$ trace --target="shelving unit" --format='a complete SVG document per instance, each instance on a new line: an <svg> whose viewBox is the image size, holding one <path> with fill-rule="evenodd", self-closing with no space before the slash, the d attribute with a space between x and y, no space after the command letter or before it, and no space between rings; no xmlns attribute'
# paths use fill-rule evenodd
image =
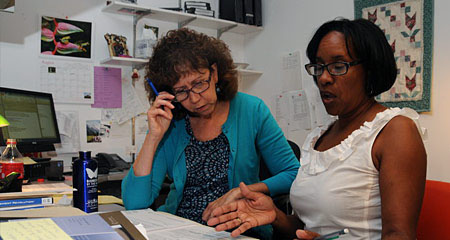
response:
<svg viewBox="0 0 450 240"><path fill-rule="evenodd" d="M264 29L261 27L238 23L226 20L179 12L163 9L144 7L135 4L112 1L102 8L102 12L132 16L133 18L133 39L135 44L136 27L139 20L143 18L175 23L179 29L186 26L192 26L216 30L217 38L220 38L223 33L227 32L231 32L239 34L244 34L258 32ZM129 58L117 57L110 57L100 62L103 64L129 66L135 68L139 68L145 65L148 61L148 59ZM259 77L263 73L259 71L243 69L237 69L239 81L247 77ZM135 119L133 116L132 121L132 146L135 146ZM135 156L133 152L132 159L134 161Z"/></svg>
<svg viewBox="0 0 450 240"><path fill-rule="evenodd" d="M135 58L119 57L110 57L106 59L105 59L100 62L102 64L116 65L129 66L143 65L147 63L148 61L148 59Z"/></svg>
<svg viewBox="0 0 450 240"><path fill-rule="evenodd" d="M102 10L102 12L132 16L135 18L135 24L134 28L136 27L136 23L142 18L152 19L162 21L171 22L177 24L179 28L186 26L192 26L206 28L216 30L218 39L224 32L230 32L240 34L244 34L258 32L263 30L263 27L238 23L231 21L203 16L157 8L143 7L135 4L113 1L111 3L105 6ZM101 64L108 64L137 67L144 64L149 60L145 59L112 57L101 61ZM262 75L262 72L253 70L238 69L239 76L258 76Z"/></svg>
<svg viewBox="0 0 450 240"><path fill-rule="evenodd" d="M186 26L193 26L207 28L217 30L218 37L226 31L241 34L263 31L263 27L238 23L231 21L185 13L163 9L142 7L138 5L134 4L113 1L102 9L103 12L134 16L141 18L145 17L146 18L176 23L179 28Z"/></svg>

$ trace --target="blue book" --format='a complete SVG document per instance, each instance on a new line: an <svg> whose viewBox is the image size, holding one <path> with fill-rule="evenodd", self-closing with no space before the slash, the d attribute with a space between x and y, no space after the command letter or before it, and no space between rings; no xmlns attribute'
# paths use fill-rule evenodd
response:
<svg viewBox="0 0 450 240"><path fill-rule="evenodd" d="M26 205L22 206L10 207L0 208L0 211L12 211L23 210L32 209L43 208L48 205Z"/></svg>
<svg viewBox="0 0 450 240"><path fill-rule="evenodd" d="M16 199L0 200L0 210L2 210L2 208L9 207L21 206L30 205L49 205L53 204L53 198L51 197L38 197L34 198L30 198Z"/></svg>

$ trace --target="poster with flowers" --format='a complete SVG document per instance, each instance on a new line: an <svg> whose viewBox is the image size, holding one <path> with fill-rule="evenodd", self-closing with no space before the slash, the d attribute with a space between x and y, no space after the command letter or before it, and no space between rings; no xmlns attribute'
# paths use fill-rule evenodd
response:
<svg viewBox="0 0 450 240"><path fill-rule="evenodd" d="M397 66L397 78L395 83L391 89L377 96L376 100L389 107L409 107L414 109L419 112L425 112L430 111L431 74L432 64L432 40L433 18L433 5L432 0L354 0L355 8L355 18L365 18L379 26L384 33L393 51Z"/></svg>
<svg viewBox="0 0 450 240"><path fill-rule="evenodd" d="M88 22L76 21L46 16L41 16L41 46L40 50L41 54L48 55L64 56L68 57L91 58L91 41L92 23Z"/></svg>

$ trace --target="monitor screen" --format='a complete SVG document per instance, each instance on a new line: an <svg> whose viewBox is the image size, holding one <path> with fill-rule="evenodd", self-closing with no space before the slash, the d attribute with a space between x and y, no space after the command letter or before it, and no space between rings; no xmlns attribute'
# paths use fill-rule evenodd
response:
<svg viewBox="0 0 450 240"><path fill-rule="evenodd" d="M17 146L20 152L24 153L50 151L55 150L53 143L60 143L60 137L58 129L52 95L48 93L36 92L14 89L0 87L0 114L10 122L9 126L1 128L0 141L0 145L4 146L7 139L12 138L17 140Z"/></svg>

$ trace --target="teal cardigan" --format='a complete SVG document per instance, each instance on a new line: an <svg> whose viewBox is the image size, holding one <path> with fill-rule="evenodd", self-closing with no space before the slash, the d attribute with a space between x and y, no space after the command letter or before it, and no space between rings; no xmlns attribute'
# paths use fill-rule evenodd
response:
<svg viewBox="0 0 450 240"><path fill-rule="evenodd" d="M262 100L256 97L242 93L238 93L230 102L230 109L228 117L222 128L230 144L230 155L228 173L228 181L230 189L237 187L241 181L247 184L260 183L259 174L260 158L264 160L273 176L263 181L267 185L271 196L289 192L292 183L296 176L299 167L299 163L282 132L269 110ZM163 182L166 175L173 180L166 202L158 210L175 214L178 206L182 199L186 176L186 167L184 150L189 142L190 137L185 129L185 119L172 121L171 125L160 143L156 152L151 173L145 176L136 177L132 168L122 182L122 198L126 209L139 209L148 208L158 196Z"/></svg>

